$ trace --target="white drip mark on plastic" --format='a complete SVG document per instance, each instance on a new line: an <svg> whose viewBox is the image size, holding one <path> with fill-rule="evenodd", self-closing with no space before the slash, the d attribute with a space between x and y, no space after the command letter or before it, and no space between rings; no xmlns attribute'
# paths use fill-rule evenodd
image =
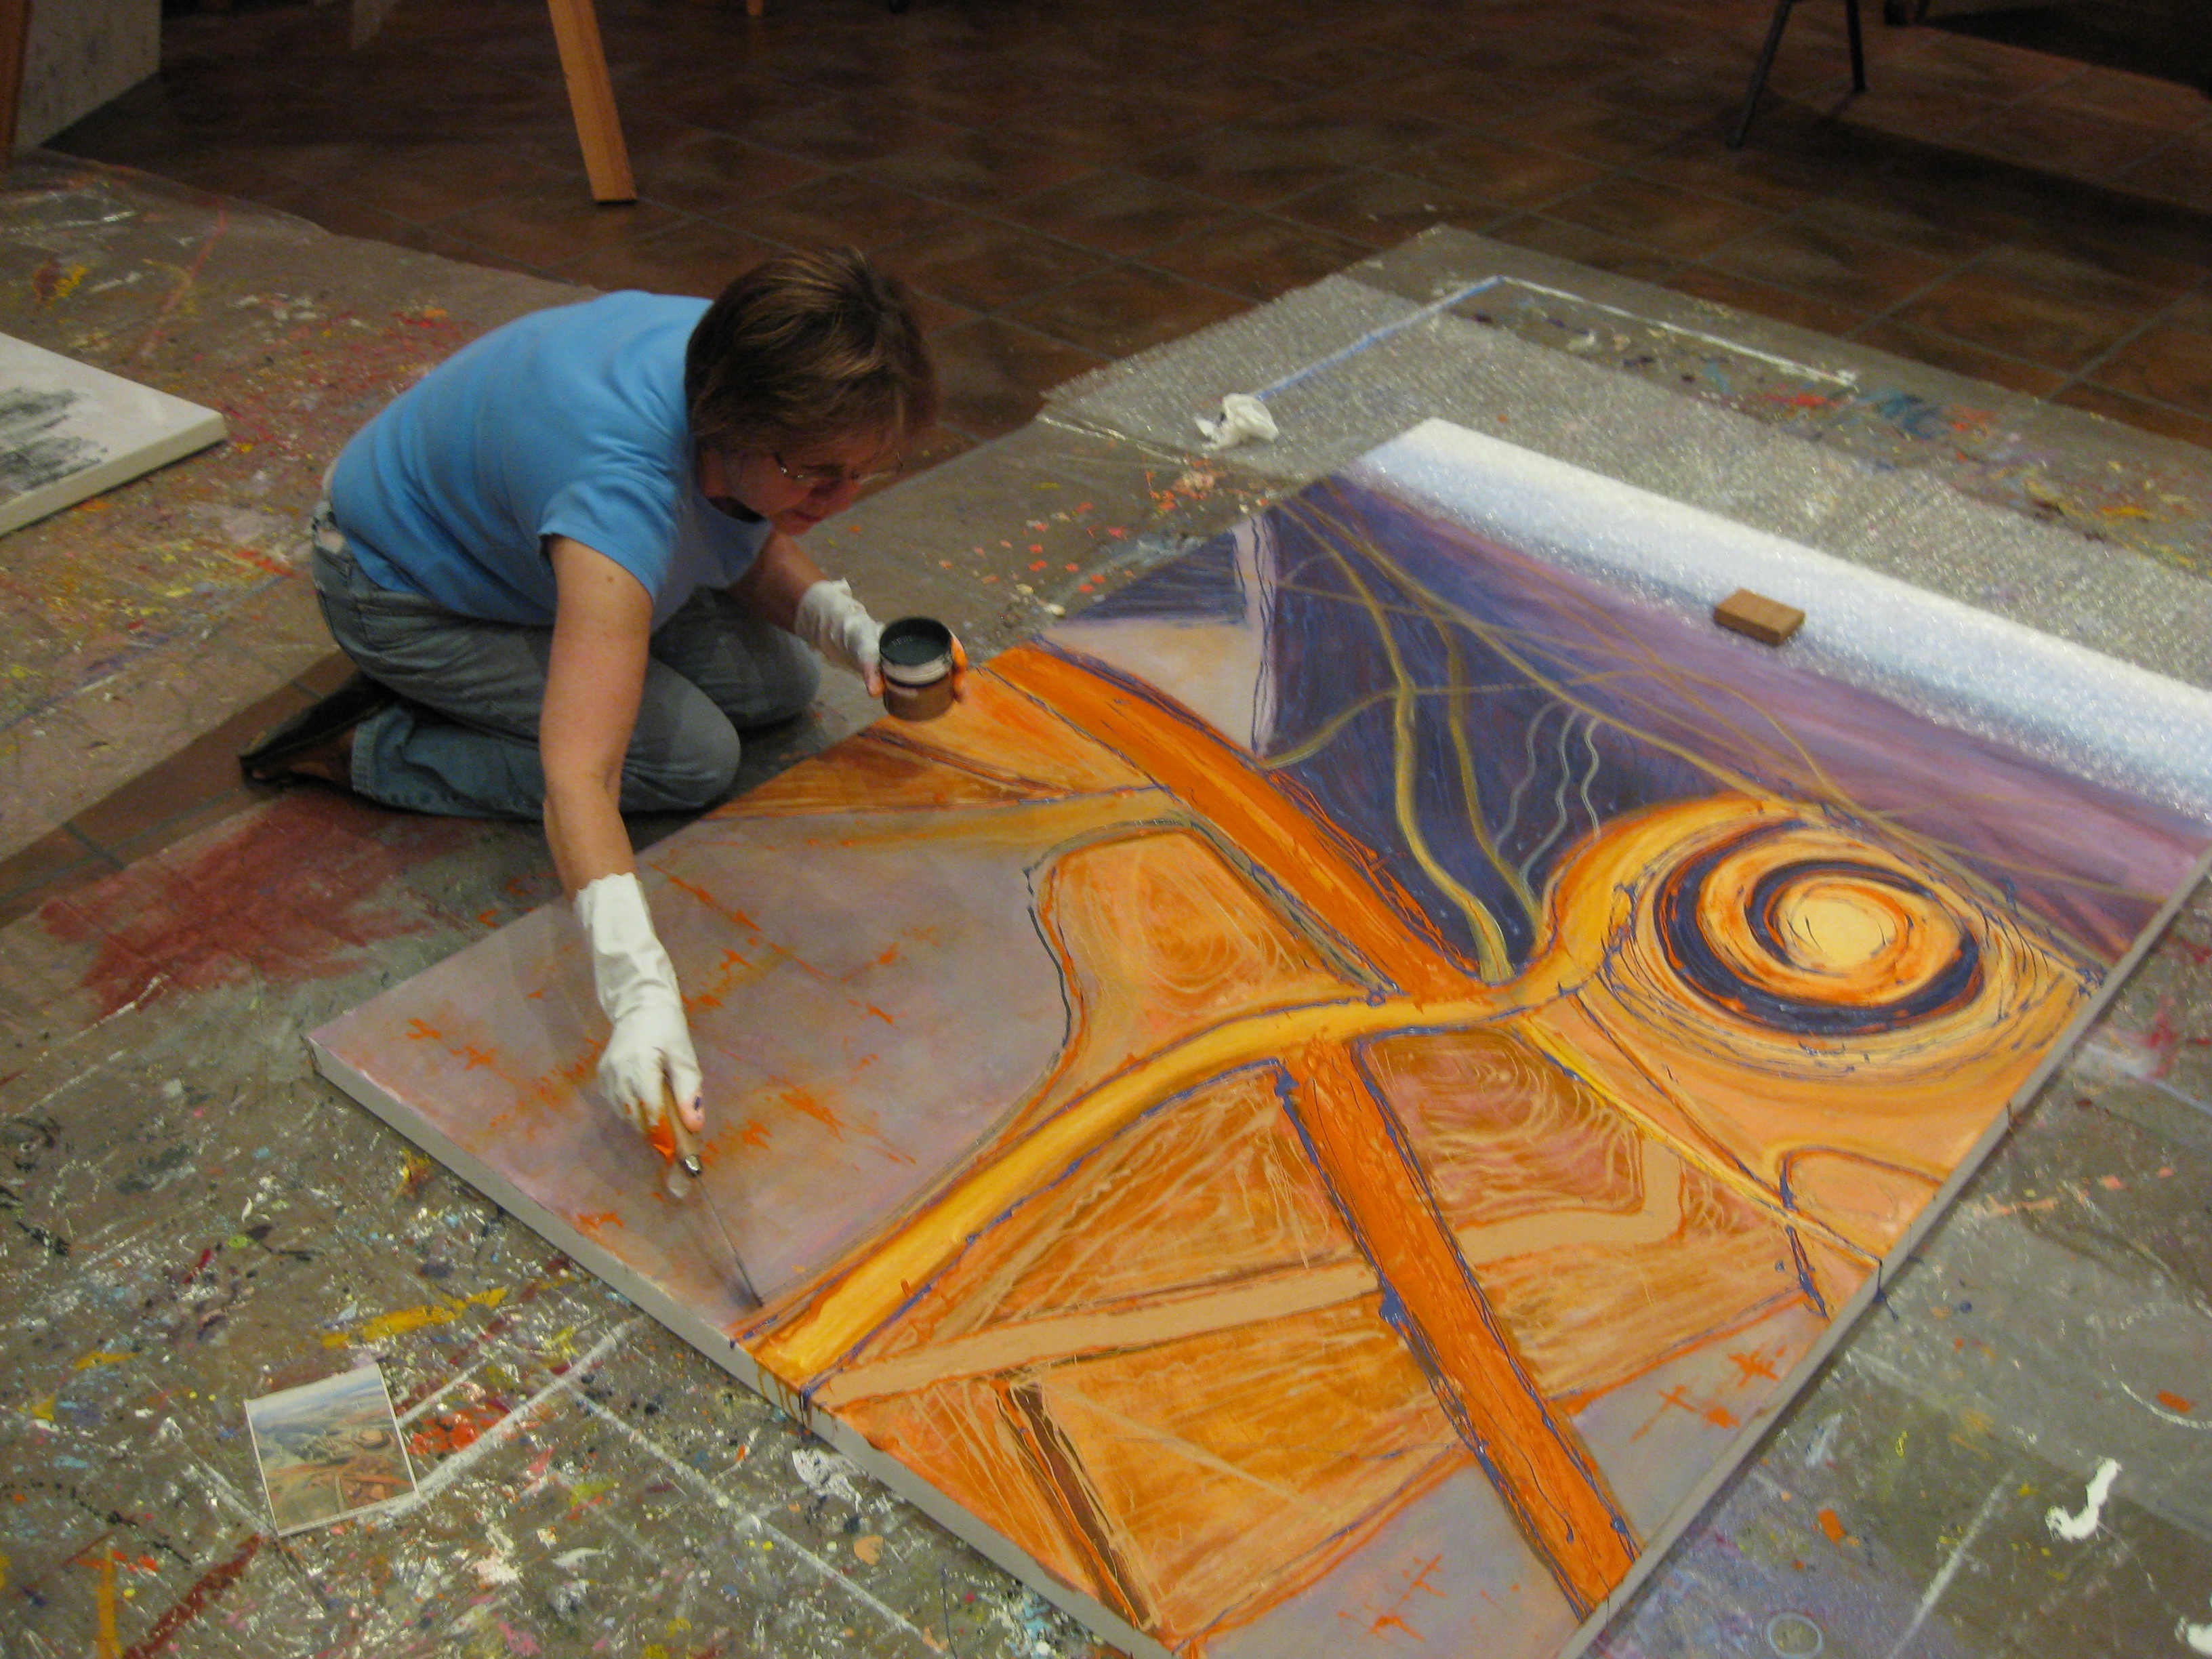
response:
<svg viewBox="0 0 2212 1659"><path fill-rule="evenodd" d="M96 1065L77 1070L67 1079L26 1107L12 1111L9 1115L21 1117L34 1113L76 1087L100 1076L132 1051L126 1049L114 1052ZM126 1012L137 1005L134 1003L115 1012L117 1015ZM88 1027L83 1036L99 1028L95 1026ZM150 986L146 993L142 993L141 1000L154 988Z"/></svg>
<svg viewBox="0 0 2212 1659"><path fill-rule="evenodd" d="M413 1422L429 1411L447 1394L462 1384L487 1362L479 1360L398 1416L397 1421L404 1426Z"/></svg>
<svg viewBox="0 0 2212 1659"><path fill-rule="evenodd" d="M2121 1389L2130 1399L2152 1414L2172 1425L2200 1432L2212 1432L2212 1419L2203 1420L2167 1409L2150 1400L2147 1400L2129 1385L2122 1382Z"/></svg>
<svg viewBox="0 0 2212 1659"><path fill-rule="evenodd" d="M1799 378L1821 380L1848 386L1857 386L1856 371L1826 369L1752 348L1736 341L1668 322L1592 300L1583 295L1516 278L1507 278L1509 285L1562 300L1716 348L1735 356L1759 361Z"/></svg>
<svg viewBox="0 0 2212 1659"><path fill-rule="evenodd" d="M1843 1413L1838 1412L1831 1414L1821 1422L1802 1460L1806 1468L1818 1468L1826 1464L1832 1455L1841 1428Z"/></svg>
<svg viewBox="0 0 2212 1659"><path fill-rule="evenodd" d="M380 1518L395 1516L413 1510L459 1479L477 1462L536 1422L542 1409L562 1394L573 1394L580 1382L618 1346L645 1322L641 1316L625 1322L600 1340L561 1376L538 1392L487 1429L468 1445L448 1456L418 1481L415 1492L395 1501L380 1512ZM591 1403L580 1395L575 1397L586 1406Z"/></svg>
<svg viewBox="0 0 2212 1659"><path fill-rule="evenodd" d="M1457 289L1409 315L1371 329L1342 348L1305 364L1249 395L1263 402L1285 390L1395 335L1434 318L1466 300L1514 279L1492 276Z"/></svg>
<svg viewBox="0 0 2212 1659"><path fill-rule="evenodd" d="M2069 1541L2082 1541L2096 1533L2100 1523L2101 1511L2122 1466L2115 1459L2101 1459L2087 1489L2087 1501L2080 1512L2069 1513L2057 1504L2046 1511L2045 1526L2056 1535Z"/></svg>
<svg viewBox="0 0 2212 1659"><path fill-rule="evenodd" d="M1990 1490L1958 1542L1928 1584L1906 1628L1887 1656L1887 1659L1899 1659L1935 1608L1968 1558L1968 1553L2005 1490L2002 1481Z"/></svg>
<svg viewBox="0 0 2212 1659"><path fill-rule="evenodd" d="M938 1650L927 1635L907 1618L794 1538L732 1498L699 1470L657 1443L621 1416L580 1394L577 1402L591 1413L623 1433L744 1530L767 1534L779 1548L788 1550L824 1580L853 1596L888 1623L910 1634L921 1646L934 1653Z"/></svg>
<svg viewBox="0 0 2212 1659"><path fill-rule="evenodd" d="M2198 1625L2190 1624L2185 1616L2177 1621L2176 1638L2198 1655L2212 1656L2212 1622Z"/></svg>
<svg viewBox="0 0 2212 1659"><path fill-rule="evenodd" d="M831 1449L804 1445L793 1452L790 1462L793 1471L816 1498L839 1499L858 1509L863 1501L851 1478L857 1471L850 1462Z"/></svg>

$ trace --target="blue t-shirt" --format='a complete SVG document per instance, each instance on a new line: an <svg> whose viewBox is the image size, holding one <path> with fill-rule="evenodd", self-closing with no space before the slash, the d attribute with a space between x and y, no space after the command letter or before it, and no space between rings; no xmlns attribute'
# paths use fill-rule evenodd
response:
<svg viewBox="0 0 2212 1659"><path fill-rule="evenodd" d="M417 594L462 616L540 626L553 622L557 589L544 539L565 535L601 553L635 575L653 598L656 629L701 586L728 586L748 570L771 528L765 520L734 520L709 504L699 489L683 388L684 348L708 301L627 291L523 317L483 336L439 366L375 416L342 451L330 483L334 515L366 577L380 586Z"/></svg>

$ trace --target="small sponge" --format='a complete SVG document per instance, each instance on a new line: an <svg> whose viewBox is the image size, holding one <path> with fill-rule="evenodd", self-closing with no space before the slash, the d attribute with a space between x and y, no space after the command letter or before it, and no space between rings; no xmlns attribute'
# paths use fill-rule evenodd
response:
<svg viewBox="0 0 2212 1659"><path fill-rule="evenodd" d="M1804 611L1745 589L1738 589L1716 605L1712 617L1718 624L1771 646L1780 646L1799 629L1805 619Z"/></svg>

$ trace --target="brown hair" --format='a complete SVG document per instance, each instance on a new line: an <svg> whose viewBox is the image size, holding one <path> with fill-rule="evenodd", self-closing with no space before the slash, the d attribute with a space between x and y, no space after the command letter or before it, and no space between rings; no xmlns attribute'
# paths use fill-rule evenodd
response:
<svg viewBox="0 0 2212 1659"><path fill-rule="evenodd" d="M876 430L902 441L929 424L938 403L934 371L902 287L850 247L773 256L732 281L703 316L689 339L684 386L693 441L703 448L769 450Z"/></svg>

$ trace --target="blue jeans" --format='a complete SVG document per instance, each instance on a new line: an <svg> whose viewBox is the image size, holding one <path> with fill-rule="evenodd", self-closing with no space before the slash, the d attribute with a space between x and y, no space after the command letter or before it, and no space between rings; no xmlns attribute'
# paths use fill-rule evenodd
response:
<svg viewBox="0 0 2212 1659"><path fill-rule="evenodd" d="M376 586L360 570L325 509L317 514L312 571L323 612L336 641L361 670L402 699L355 728L350 782L357 793L387 805L435 814L535 819L542 816L544 780L538 739L552 629L459 617L422 597ZM819 663L805 642L758 617L725 592L702 588L653 635L639 714L624 762L620 805L624 812L694 811L726 797L737 776L743 732L793 718L811 707L819 682Z"/></svg>

